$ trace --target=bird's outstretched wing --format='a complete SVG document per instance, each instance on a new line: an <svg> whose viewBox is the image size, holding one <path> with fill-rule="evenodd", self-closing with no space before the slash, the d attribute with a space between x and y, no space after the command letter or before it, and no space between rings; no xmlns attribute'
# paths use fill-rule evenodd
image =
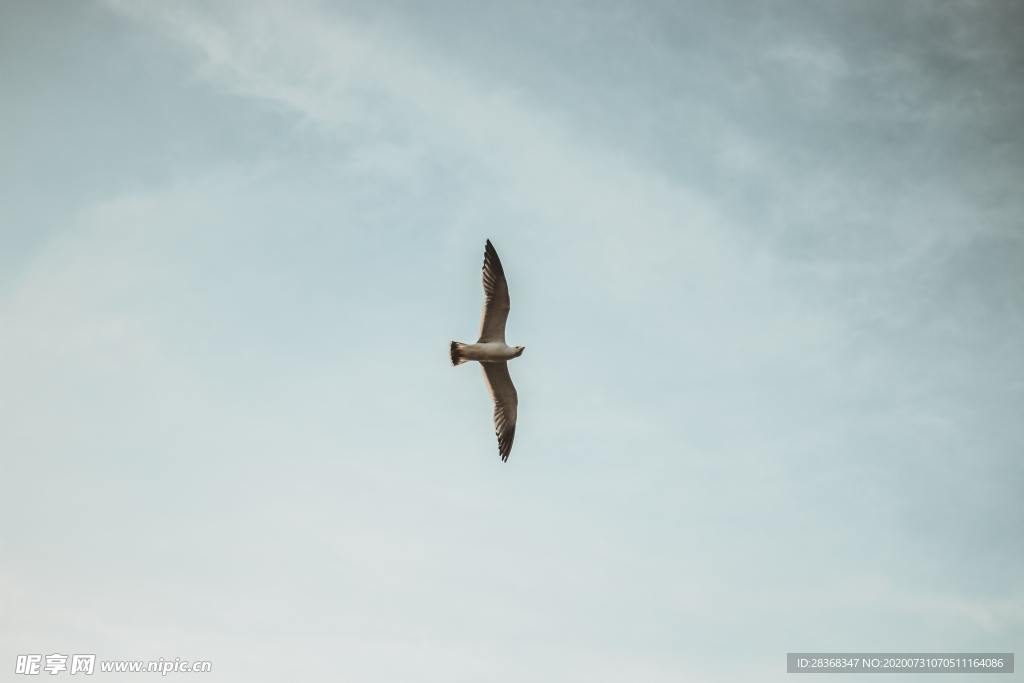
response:
<svg viewBox="0 0 1024 683"><path fill-rule="evenodd" d="M494 415L495 431L498 441L499 451L502 461L506 461L512 448L516 427L518 400L517 393L510 376L506 362L482 362L485 379L491 396L494 402Z"/></svg>
<svg viewBox="0 0 1024 683"><path fill-rule="evenodd" d="M510 301L506 279L499 257L491 242L487 240L485 247L485 251L483 267L483 285L485 296L481 325L480 336L478 342L505 342L505 327L510 308Z"/></svg>

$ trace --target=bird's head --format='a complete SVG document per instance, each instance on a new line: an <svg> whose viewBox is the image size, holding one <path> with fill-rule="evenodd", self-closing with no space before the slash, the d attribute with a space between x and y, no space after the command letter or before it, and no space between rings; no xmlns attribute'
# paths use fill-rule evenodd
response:
<svg viewBox="0 0 1024 683"><path fill-rule="evenodd" d="M525 346L516 346L515 349L515 353L513 357L520 357L525 349Z"/></svg>

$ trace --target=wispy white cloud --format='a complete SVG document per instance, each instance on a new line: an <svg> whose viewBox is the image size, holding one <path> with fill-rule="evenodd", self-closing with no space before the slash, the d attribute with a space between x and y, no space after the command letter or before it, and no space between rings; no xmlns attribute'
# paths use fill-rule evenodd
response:
<svg viewBox="0 0 1024 683"><path fill-rule="evenodd" d="M269 6L258 12L232 6L211 12L210 7L110 2L111 6L155 27L195 51L201 58L200 74L233 92L274 102L343 138L394 150L386 136L397 136L465 157L467 163L502 180L505 194L548 224L573 226L591 239L578 247L615 277L616 288L632 288L648 277L682 268L700 272L719 267L730 239L713 204L658 172L595 142L579 138L557 112L521 93L486 80L423 47L395 26L355 22L314 5Z"/></svg>

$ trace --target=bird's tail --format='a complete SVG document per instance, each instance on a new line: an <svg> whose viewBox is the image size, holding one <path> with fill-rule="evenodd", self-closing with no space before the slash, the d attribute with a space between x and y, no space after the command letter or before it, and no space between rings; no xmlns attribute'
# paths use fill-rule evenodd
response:
<svg viewBox="0 0 1024 683"><path fill-rule="evenodd" d="M452 365L456 366L468 361L467 360L464 355L464 349L467 345L460 342L452 341L450 344L450 354Z"/></svg>

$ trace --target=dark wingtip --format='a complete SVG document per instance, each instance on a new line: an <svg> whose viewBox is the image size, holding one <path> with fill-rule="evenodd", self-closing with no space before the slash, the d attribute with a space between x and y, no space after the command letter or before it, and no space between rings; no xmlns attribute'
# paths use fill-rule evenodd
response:
<svg viewBox="0 0 1024 683"><path fill-rule="evenodd" d="M483 264L483 268L486 273L488 262L490 262L495 271L503 274L503 267L499 257L495 248L489 239L485 242L485 250Z"/></svg>

